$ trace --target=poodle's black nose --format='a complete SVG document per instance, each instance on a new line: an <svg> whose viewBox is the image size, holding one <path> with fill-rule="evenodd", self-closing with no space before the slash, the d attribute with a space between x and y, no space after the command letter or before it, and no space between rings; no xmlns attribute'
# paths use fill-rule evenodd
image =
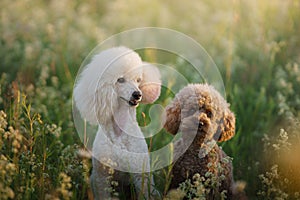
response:
<svg viewBox="0 0 300 200"><path fill-rule="evenodd" d="M136 100L140 100L142 96L142 95L140 91L136 91L132 93L132 97Z"/></svg>

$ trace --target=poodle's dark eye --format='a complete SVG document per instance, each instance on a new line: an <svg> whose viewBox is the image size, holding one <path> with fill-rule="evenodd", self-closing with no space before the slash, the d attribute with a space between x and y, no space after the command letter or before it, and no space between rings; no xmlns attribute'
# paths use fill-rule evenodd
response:
<svg viewBox="0 0 300 200"><path fill-rule="evenodd" d="M125 82L125 78L121 77L122 78L118 78L117 81L119 83L124 83Z"/></svg>
<svg viewBox="0 0 300 200"><path fill-rule="evenodd" d="M206 111L207 117L212 118L213 115L211 111L207 111L207 113Z"/></svg>
<svg viewBox="0 0 300 200"><path fill-rule="evenodd" d="M137 80L137 83L139 83L143 80L141 78L137 78L136 82Z"/></svg>

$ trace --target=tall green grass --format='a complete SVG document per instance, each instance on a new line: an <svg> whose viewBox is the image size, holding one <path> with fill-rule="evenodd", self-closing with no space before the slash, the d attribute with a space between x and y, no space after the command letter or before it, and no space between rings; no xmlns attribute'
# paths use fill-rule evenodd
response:
<svg viewBox="0 0 300 200"><path fill-rule="evenodd" d="M96 44L113 34L131 28L143 26L159 26L176 29L192 37L204 46L220 69L226 87L227 99L236 115L236 134L234 138L222 144L224 151L233 158L235 179L246 181L246 192L250 199L299 199L299 192L295 186L299 185L294 166L300 166L300 161L296 159L299 154L294 147L299 144L300 92L300 0L274 1L255 1L233 0L229 2L199 1L182 2L178 0L172 1L112 1L100 0L76 1L64 0L40 1L14 1L2 0L0 4L0 95L0 143L0 199L41 199L45 198L84 199L91 197L88 191L88 179L90 167L90 159L80 157L75 153L83 147L72 122L71 107L72 88L76 73L83 59ZM281 130L286 130L288 139L283 141L291 144L287 152L294 154L294 163L280 158L288 156L275 148L284 135ZM162 134L153 138L154 149L169 141ZM166 92L159 100L164 106L170 98ZM265 158L279 156L274 161ZM164 179L164 173L158 173L160 179ZM192 79L194 74L185 72ZM279 149L285 149L285 145L279 145ZM178 65L180 71L185 67ZM287 176L294 173L295 177ZM287 171L285 163L289 166Z"/></svg>

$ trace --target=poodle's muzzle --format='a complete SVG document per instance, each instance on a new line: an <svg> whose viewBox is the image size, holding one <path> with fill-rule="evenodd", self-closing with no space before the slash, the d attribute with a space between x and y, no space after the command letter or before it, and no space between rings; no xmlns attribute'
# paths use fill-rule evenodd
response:
<svg viewBox="0 0 300 200"><path fill-rule="evenodd" d="M142 95L140 91L134 91L132 94L132 95L128 103L129 103L130 106L137 106L140 101L141 101L142 97Z"/></svg>
<svg viewBox="0 0 300 200"><path fill-rule="evenodd" d="M139 91L134 91L131 96L129 100L126 99L122 97L120 98L127 102L130 106L137 106L141 100L142 98L142 93Z"/></svg>

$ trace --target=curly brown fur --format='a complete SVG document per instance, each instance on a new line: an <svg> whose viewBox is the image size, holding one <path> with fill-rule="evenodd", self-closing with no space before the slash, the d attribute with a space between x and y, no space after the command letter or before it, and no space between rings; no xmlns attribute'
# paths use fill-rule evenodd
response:
<svg viewBox="0 0 300 200"><path fill-rule="evenodd" d="M198 173L203 177L207 176L207 172L211 172L216 177L222 180L220 185L217 189L217 193L220 193L225 190L227 191L227 198L232 198L234 186L232 171L232 165L231 161L224 162L225 158L227 157L224 151L216 145L209 143L215 140L220 142L225 141L234 136L235 132L235 115L229 110L229 105L224 99L213 87L206 84L191 84L181 90L175 97L173 101L166 109L166 121L164 125L165 129L172 134L176 134L181 131L183 141L195 136L192 141L192 143L185 152L174 164L172 171L173 178L169 189L176 188L187 179L191 179L194 174ZM216 193L212 191L209 194L207 198L212 199L217 198ZM199 156L200 149L204 149L207 153L203 156ZM220 171L218 166L222 166L222 170ZM221 179L221 177L225 176L225 179Z"/></svg>

